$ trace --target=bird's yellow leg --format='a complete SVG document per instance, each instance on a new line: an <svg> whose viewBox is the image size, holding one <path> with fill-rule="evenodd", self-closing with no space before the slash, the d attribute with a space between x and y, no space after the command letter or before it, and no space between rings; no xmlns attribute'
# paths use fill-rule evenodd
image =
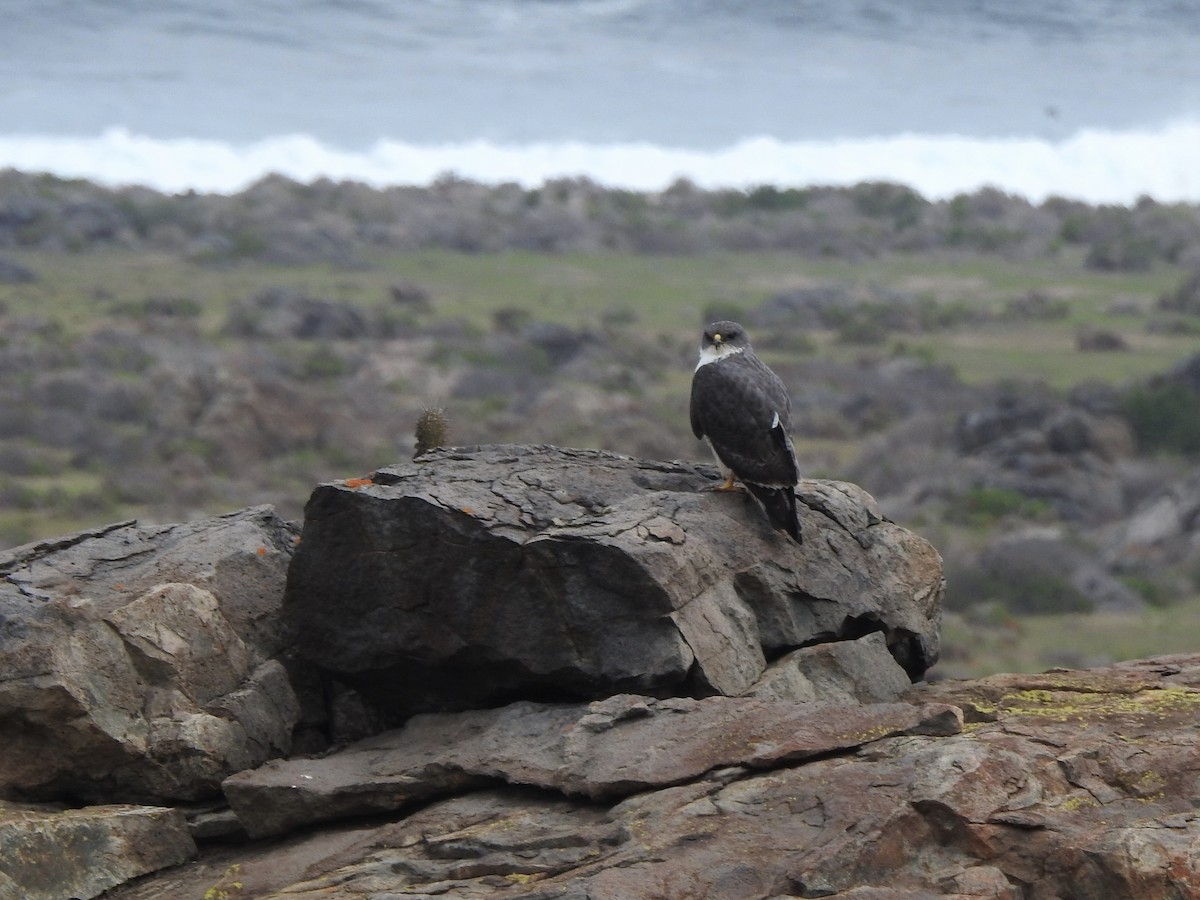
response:
<svg viewBox="0 0 1200 900"><path fill-rule="evenodd" d="M730 471L725 473L725 480L721 485L715 486L705 486L703 490L718 492L734 492L743 490L742 486L736 483L734 474Z"/></svg>

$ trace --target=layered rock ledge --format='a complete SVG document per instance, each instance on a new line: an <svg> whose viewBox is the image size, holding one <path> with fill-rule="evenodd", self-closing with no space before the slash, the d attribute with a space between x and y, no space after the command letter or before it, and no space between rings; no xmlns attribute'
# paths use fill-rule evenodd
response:
<svg viewBox="0 0 1200 900"><path fill-rule="evenodd" d="M326 756L275 763L232 778L226 787L240 815L262 833L290 830L285 838L224 851L113 893L122 900L198 895L235 861L248 896L310 900L417 897L621 900L625 898L787 898L1015 900L1186 900L1200 890L1200 816L1196 813L1200 762L1194 722L1200 706L1200 655L1146 660L1097 670L997 676L979 681L915 686L902 704L810 705L719 697L691 700L621 696L579 705L519 703L503 709L417 716L407 726Z"/></svg>
<svg viewBox="0 0 1200 900"><path fill-rule="evenodd" d="M486 447L448 450L314 491L301 534L263 507L174 527L123 523L0 555L0 899L223 897L301 898L496 897L559 900L830 897L1035 899L1190 898L1200 893L1200 745L1193 734L1200 703L1200 655L962 683L912 684L937 657L942 573L929 543L883 519L871 498L853 485L812 480L798 487L806 538L802 546L771 530L749 496L701 491L718 478L713 468L548 447Z"/></svg>
<svg viewBox="0 0 1200 900"><path fill-rule="evenodd" d="M926 541L884 519L869 495L847 482L805 481L797 489L806 541L800 546L771 529L749 495L704 492L718 480L715 467L643 460L606 452L516 445L434 451L411 463L380 469L371 479L320 485L306 507L303 535L288 575L282 614L301 655L366 696L395 721L417 712L493 705L517 698L546 699L596 698L629 691L654 695L738 695L753 691L771 663L799 648L881 633L892 656L911 678L919 678L938 658L942 574L940 557Z"/></svg>

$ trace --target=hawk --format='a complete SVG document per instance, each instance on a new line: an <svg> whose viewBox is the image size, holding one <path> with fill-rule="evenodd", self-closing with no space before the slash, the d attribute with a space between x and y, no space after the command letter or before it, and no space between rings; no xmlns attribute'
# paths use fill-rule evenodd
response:
<svg viewBox="0 0 1200 900"><path fill-rule="evenodd" d="M736 490L734 479L740 480L761 505L773 526L802 541L794 488L800 478L794 448L790 435L790 397L780 378L755 355L744 327L729 320L710 324L702 335L699 360L693 378L690 403L691 428L698 439L707 439L725 475L725 483L715 490Z"/></svg>

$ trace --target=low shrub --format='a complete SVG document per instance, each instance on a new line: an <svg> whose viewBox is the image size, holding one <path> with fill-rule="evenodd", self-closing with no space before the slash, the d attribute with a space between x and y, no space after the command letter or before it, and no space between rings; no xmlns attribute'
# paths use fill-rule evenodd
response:
<svg viewBox="0 0 1200 900"><path fill-rule="evenodd" d="M1200 394L1185 385L1170 381L1133 388L1124 398L1124 412L1140 448L1147 452L1169 452L1189 455L1200 454Z"/></svg>

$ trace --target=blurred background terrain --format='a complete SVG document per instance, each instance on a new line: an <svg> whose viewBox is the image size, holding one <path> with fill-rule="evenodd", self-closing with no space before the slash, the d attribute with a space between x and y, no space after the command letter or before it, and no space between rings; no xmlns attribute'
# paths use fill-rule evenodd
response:
<svg viewBox="0 0 1200 900"><path fill-rule="evenodd" d="M359 183L267 177L234 194L169 194L7 170L0 179L0 542L11 546L129 517L171 522L264 502L297 519L315 482L361 475L412 454L414 422L425 405L446 408L452 443L528 442L598 447L638 456L709 460L687 426L687 396L701 325L722 318L740 319L794 396L797 447L806 475L856 481L878 498L886 515L929 538L944 556L949 585L941 677L1043 669L1196 648L1200 634L1200 206L1183 203L1096 205L1052 196L1039 204L989 188L934 202L897 183L867 182L847 187L703 189L683 179L656 193L606 188L584 178L491 186L447 176L426 187L373 188Z"/></svg>
<svg viewBox="0 0 1200 900"><path fill-rule="evenodd" d="M689 431L685 409L700 327L714 318L739 318L792 392L805 473L860 482L895 520L927 536L944 554L949 585L941 676L1085 665L1200 646L1200 5L1167 0L1012 0L1008 3L852 0L464 0L142 3L126 0L0 1L0 547L133 517L170 522L267 501L297 519L314 482L365 474L412 453L413 426L423 406L446 407L453 443L512 441L594 446L641 456L709 460Z"/></svg>

